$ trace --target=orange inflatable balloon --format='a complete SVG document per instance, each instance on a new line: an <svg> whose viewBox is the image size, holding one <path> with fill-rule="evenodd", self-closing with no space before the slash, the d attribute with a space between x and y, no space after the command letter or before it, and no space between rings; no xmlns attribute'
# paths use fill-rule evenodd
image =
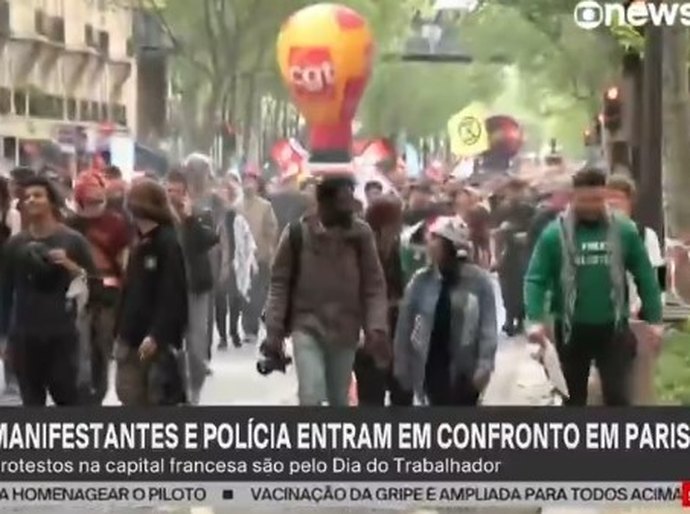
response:
<svg viewBox="0 0 690 514"><path fill-rule="evenodd" d="M308 123L310 130L310 148L313 160L349 161L352 147L352 122L371 73L373 46L372 33L365 19L354 10L340 5L323 3L309 6L295 13L284 23L277 42L278 62L283 79L290 92L294 102ZM328 155L339 155L334 159L329 159Z"/></svg>

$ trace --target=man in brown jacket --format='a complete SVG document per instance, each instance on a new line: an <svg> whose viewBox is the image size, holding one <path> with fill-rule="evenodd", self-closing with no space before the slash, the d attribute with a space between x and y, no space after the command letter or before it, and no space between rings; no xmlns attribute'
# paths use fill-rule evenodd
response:
<svg viewBox="0 0 690 514"><path fill-rule="evenodd" d="M364 345L382 368L388 365L390 357L390 343L388 338L386 286L371 227L354 216L354 181L349 177L331 177L321 181L317 187L317 213L307 215L300 221L301 245L291 242L290 225L283 231L272 267L266 314L267 338L264 349L274 353L284 353L284 339L292 334L294 359L297 371L299 404L305 406L319 405L326 399L330 406L346 406L355 355L360 338L360 331L364 330ZM292 255L298 245L300 254Z"/></svg>
<svg viewBox="0 0 690 514"><path fill-rule="evenodd" d="M242 323L246 342L255 343L259 330L259 321L267 296L270 273L270 266L273 258L278 237L278 224L271 202L262 197L262 180L257 169L246 169L243 179L244 197L242 204L242 212L248 223L253 237L257 246L256 257L259 269L253 278L249 299L242 312Z"/></svg>

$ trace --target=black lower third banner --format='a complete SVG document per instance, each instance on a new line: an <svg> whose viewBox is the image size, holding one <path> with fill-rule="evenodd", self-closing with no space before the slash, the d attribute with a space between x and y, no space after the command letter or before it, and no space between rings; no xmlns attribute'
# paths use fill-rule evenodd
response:
<svg viewBox="0 0 690 514"><path fill-rule="evenodd" d="M340 481L413 481L421 478L432 481L676 481L690 477L690 411L683 409L574 410L566 409L418 409L400 410L273 408L211 408L144 410L114 409L83 410L61 409L2 409L0 417L0 480L12 482L45 480L76 481L315 481L329 479Z"/></svg>
<svg viewBox="0 0 690 514"><path fill-rule="evenodd" d="M1 409L0 418L0 500L26 502L32 493L47 501L74 495L87 502L86 493L69 493L85 486L94 497L117 501L120 493L129 501L146 499L130 496L149 487L164 497L169 490L190 490L180 501L199 502L213 491L219 501L236 499L235 490L243 492L249 500L272 499L276 487L285 494L285 487L318 489L320 495L342 489L342 504L348 504L361 486L387 492L369 492L371 502L381 501L433 503L444 487L462 485L468 492L450 494L451 504L477 503L479 498L515 502L531 500L536 502L681 501L681 482L690 476L690 410L671 408L611 410L605 409L533 409L523 408L449 409L365 409L250 408L106 409ZM598 483L609 484L610 491L577 496ZM53 492L35 493L35 486L46 488ZM651 484L647 492L634 492Z"/></svg>

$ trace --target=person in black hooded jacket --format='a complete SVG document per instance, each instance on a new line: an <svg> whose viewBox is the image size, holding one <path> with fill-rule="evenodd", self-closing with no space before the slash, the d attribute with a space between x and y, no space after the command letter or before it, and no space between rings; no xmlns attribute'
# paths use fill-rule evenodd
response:
<svg viewBox="0 0 690 514"><path fill-rule="evenodd" d="M182 403L186 402L184 378L173 358L183 346L188 320L188 293L184 256L177 232L177 218L171 207L164 188L151 179L142 179L134 183L128 193L127 202L137 228L138 236L128 261L118 316L115 357L117 362L116 385L117 394L123 405L139 406Z"/></svg>

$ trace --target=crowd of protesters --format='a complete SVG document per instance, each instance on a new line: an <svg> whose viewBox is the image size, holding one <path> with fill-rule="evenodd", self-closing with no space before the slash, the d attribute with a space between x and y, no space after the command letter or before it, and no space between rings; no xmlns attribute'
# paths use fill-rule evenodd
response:
<svg viewBox="0 0 690 514"><path fill-rule="evenodd" d="M198 405L215 352L256 344L261 356L257 368L266 374L295 362L299 405L348 405L352 384L356 384L359 405L476 405L492 373L500 339L523 334L536 344L555 341L570 393L569 404L585 405L591 365L597 366L606 404L627 405L634 401L629 385L638 345L662 340L660 271L664 262L656 233L629 220L636 189L630 179L587 168L535 188L515 177L489 187L469 181L428 182L392 176L363 185L364 198L356 198L355 176L288 176L268 189L258 167L218 171L208 157L194 153L162 178L142 178L126 183L117 168L82 171L71 185L45 170L17 169L0 182L0 235L1 261L0 330L7 395L19 394L24 405L46 405L48 394L56 405L103 404L114 359L116 394L123 405ZM504 326L498 327L497 291L506 314ZM647 329L631 331L635 322Z"/></svg>

